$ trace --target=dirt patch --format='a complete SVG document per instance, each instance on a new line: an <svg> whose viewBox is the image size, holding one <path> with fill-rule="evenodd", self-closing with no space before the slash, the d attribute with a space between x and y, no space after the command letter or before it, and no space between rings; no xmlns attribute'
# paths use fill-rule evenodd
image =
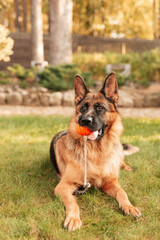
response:
<svg viewBox="0 0 160 240"><path fill-rule="evenodd" d="M5 105L1 105L0 108L0 115L3 116L22 115L20 116L31 115L51 116L53 115L72 116L74 113L74 107L61 107L63 106L55 107L46 107L38 106L34 107L30 106L15 106ZM148 117L151 118L155 118L160 117L160 108L119 108L119 111L122 116L123 117L140 118L144 118Z"/></svg>

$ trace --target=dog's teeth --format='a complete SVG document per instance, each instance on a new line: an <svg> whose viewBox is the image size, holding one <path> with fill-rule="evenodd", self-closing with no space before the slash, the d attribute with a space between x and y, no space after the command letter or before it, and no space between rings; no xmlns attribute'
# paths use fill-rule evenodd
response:
<svg viewBox="0 0 160 240"><path fill-rule="evenodd" d="M102 129L100 129L99 132L99 134L102 134Z"/></svg>

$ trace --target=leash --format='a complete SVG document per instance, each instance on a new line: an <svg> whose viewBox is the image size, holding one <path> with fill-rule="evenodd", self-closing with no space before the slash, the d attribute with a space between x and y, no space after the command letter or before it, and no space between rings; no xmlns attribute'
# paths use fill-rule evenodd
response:
<svg viewBox="0 0 160 240"><path fill-rule="evenodd" d="M87 136L82 137L84 138L84 184L83 186L78 188L78 189L73 192L73 195L83 194L86 193L86 192L91 185L89 184L91 183L87 183L87 143L86 145L87 141Z"/></svg>

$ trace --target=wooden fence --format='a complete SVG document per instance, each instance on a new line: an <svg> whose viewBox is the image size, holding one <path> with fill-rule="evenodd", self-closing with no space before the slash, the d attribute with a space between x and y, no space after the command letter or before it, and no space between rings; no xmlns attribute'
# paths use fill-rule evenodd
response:
<svg viewBox="0 0 160 240"><path fill-rule="evenodd" d="M115 39L99 37L87 36L83 36L73 35L73 52L86 52L90 53L97 52L104 52L106 51L123 53L124 54L130 52L141 52L145 50L149 50L160 46L160 40L155 40L133 39ZM30 67L31 57L31 39L30 34L20 32L22 33L12 33L11 36L14 40L14 47L13 49L14 53L11 57L11 61L7 63L0 61L0 69L5 69L6 67L7 66L15 64L13 63L18 63L26 67ZM49 36L45 34L44 39L45 58L48 62L49 58Z"/></svg>

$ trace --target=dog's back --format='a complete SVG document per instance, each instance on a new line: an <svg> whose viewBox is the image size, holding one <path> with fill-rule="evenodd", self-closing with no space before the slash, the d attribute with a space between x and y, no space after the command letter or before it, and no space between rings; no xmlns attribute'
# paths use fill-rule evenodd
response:
<svg viewBox="0 0 160 240"><path fill-rule="evenodd" d="M50 145L50 158L51 162L53 165L57 173L60 174L60 172L57 164L55 150L54 148L56 143L62 136L66 135L68 130L63 130L65 131L61 131L56 134L53 138Z"/></svg>

